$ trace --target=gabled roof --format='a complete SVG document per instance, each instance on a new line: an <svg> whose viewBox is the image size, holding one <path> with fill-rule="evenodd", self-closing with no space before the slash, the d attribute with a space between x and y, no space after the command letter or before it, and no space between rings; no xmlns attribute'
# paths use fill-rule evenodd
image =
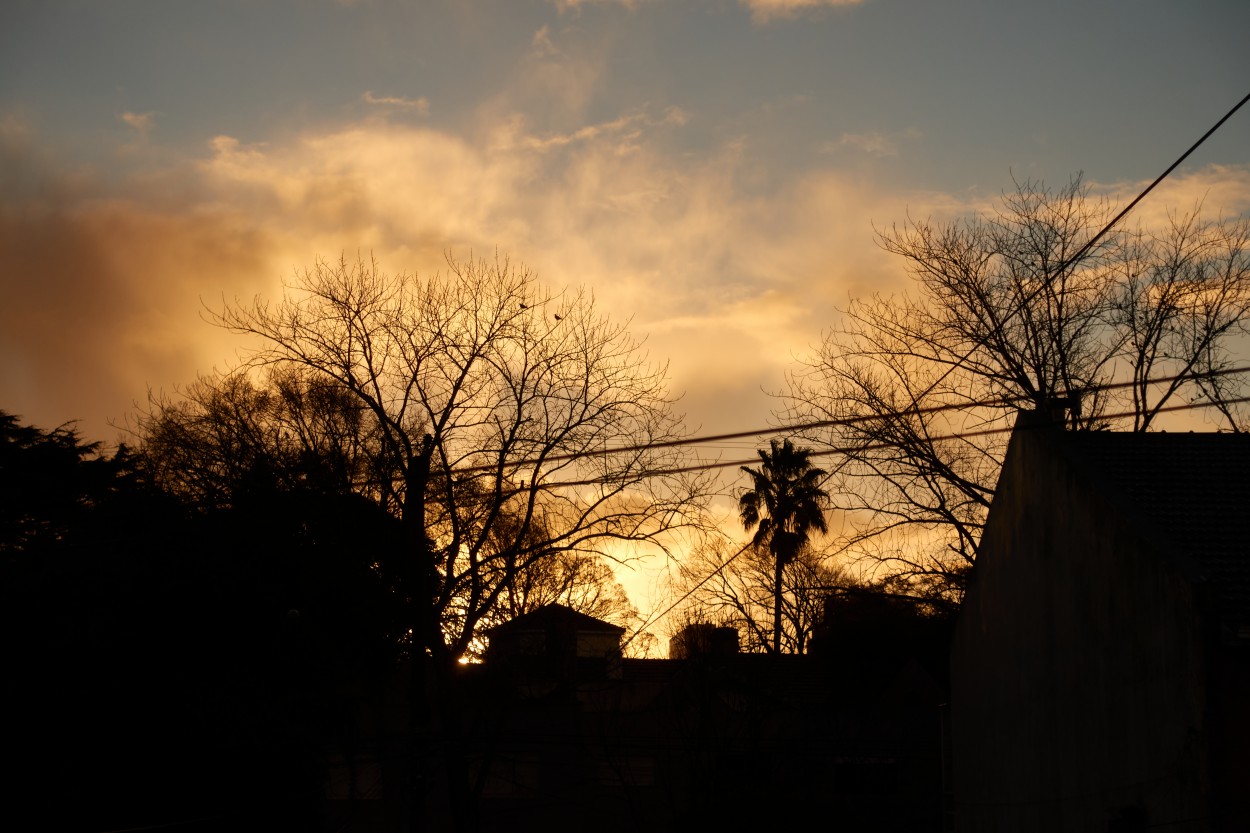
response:
<svg viewBox="0 0 1250 833"><path fill-rule="evenodd" d="M544 630L552 629L623 634L625 629L582 613L564 605L556 604L548 604L528 613L519 616L487 631L488 635L518 631Z"/></svg>
<svg viewBox="0 0 1250 833"><path fill-rule="evenodd" d="M1109 485L1108 496L1163 548L1187 559L1199 574L1196 578L1211 586L1223 601L1226 610L1244 621L1250 617L1250 435L1226 433L1172 433L1056 432L1069 458L1086 469L1093 478Z"/></svg>

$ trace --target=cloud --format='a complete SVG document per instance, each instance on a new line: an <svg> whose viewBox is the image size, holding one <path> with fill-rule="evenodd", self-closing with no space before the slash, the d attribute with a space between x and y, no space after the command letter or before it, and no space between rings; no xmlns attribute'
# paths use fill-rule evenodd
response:
<svg viewBox="0 0 1250 833"><path fill-rule="evenodd" d="M843 149L849 148L874 157L897 157L901 143L918 139L923 135L916 128L907 128L906 130L889 133L876 132L860 133L843 133L837 141L825 143L821 148L821 152L829 154L836 153Z"/></svg>
<svg viewBox="0 0 1250 833"><path fill-rule="evenodd" d="M551 37L550 26L544 25L534 33L531 39L531 48L533 57L550 58L556 58L561 55L560 50L557 49Z"/></svg>
<svg viewBox="0 0 1250 833"><path fill-rule="evenodd" d="M750 9L753 22L764 23L774 19L788 19L796 17L802 13L830 7L847 7L861 5L865 0L740 0L740 4Z"/></svg>
<svg viewBox="0 0 1250 833"><path fill-rule="evenodd" d="M479 109L483 118L501 120L519 112L524 113L529 121L554 130L569 131L583 125L591 103L603 87L610 55L614 49L614 31L609 27L586 31L571 29L554 30L545 24L531 36L530 48L520 62L510 82Z"/></svg>
<svg viewBox="0 0 1250 833"><path fill-rule="evenodd" d="M424 97L410 98L395 96L376 96L370 91L366 91L361 97L364 102L371 105L414 110L419 116L428 116L430 107L428 99Z"/></svg>
<svg viewBox="0 0 1250 833"><path fill-rule="evenodd" d="M672 359L675 389L687 391L693 421L706 426L765 422L771 403L758 390L766 379L780 380L780 368L793 351L816 337L845 263L867 281L871 269L849 252L873 246L865 217L875 200L865 188L822 178L763 197L744 198L738 185L749 162L732 142L696 160L668 151L668 138L686 120L681 110L645 110L561 133L532 133L522 117L477 135L456 135L419 126L365 122L261 144L216 136L200 160L133 177L124 195L99 182L76 183L52 173L0 198L0 269L9 303L0 321L0 383L6 404L46 423L82 417L100 437L104 418L120 418L148 384L165 388L232 361L232 338L199 322L200 301L276 293L280 279L320 257L374 253L388 270L438 270L448 250L459 256L503 251L536 268L550 285L588 285L614 319L632 318L636 333L649 338L656 359ZM40 144L36 135L11 143L4 157L28 171ZM722 408L736 398L737 411Z"/></svg>
<svg viewBox="0 0 1250 833"><path fill-rule="evenodd" d="M1182 173L1174 173L1158 185L1125 219L1124 225L1163 229L1170 223L1173 216L1199 212L1206 220L1215 220L1250 214L1250 166L1226 165L1211 165ZM1089 182L1094 193L1105 195L1115 211L1127 204L1149 185L1149 179L1137 182L1115 183Z"/></svg>
<svg viewBox="0 0 1250 833"><path fill-rule="evenodd" d="M548 2L555 6L560 13L580 11L584 6L599 5L618 5L632 10L649 0L548 0Z"/></svg>
<svg viewBox="0 0 1250 833"><path fill-rule="evenodd" d="M33 130L9 121L0 129L0 293L0 406L45 425L84 417L91 437L112 437L103 420L120 418L151 386L169 388L204 370L233 363L239 342L199 321L201 302L275 295L282 279L321 256L372 254L390 271L437 271L446 255L505 253L531 266L552 286L586 286L596 294L600 308L646 339L654 359L666 360L691 422L709 432L767 425L774 402L760 390L777 390L795 359L837 320L837 309L853 294L901 288L905 273L874 241L873 229L908 216L948 217L987 204L985 196L883 190L866 177L813 167L789 178L764 178L746 142L731 138L691 156L683 151L686 114L676 109L644 108L555 130L517 109L455 133L426 126L366 120L253 143L218 135L193 160L171 161L167 153L136 161L153 167L119 185L112 178L93 178L53 156ZM1149 219L1158 205L1188 207L1201 198L1207 215L1241 213L1250 199L1250 167L1208 168L1168 180L1134 215ZM1119 205L1140 183L1105 189Z"/></svg>
<svg viewBox="0 0 1250 833"><path fill-rule="evenodd" d="M773 19L791 19L805 12L810 12L823 8L856 6L862 4L866 0L739 0L740 5L750 10L753 22L758 24L765 23ZM589 6L619 5L632 11L649 0L547 0L562 14L568 12L576 13Z"/></svg>
<svg viewBox="0 0 1250 833"><path fill-rule="evenodd" d="M123 419L150 384L159 387L189 380L191 367L207 370L230 357L224 334L200 330L200 298L213 299L246 287L237 278L266 272L264 234L210 212L173 216L126 200L102 200L80 195L78 201L52 210L37 204L3 206L0 216L0 291L11 301L0 308L0 384L4 408L46 427L81 418L86 436L113 440L116 434L106 423Z"/></svg>
<svg viewBox="0 0 1250 833"><path fill-rule="evenodd" d="M141 140L146 140L155 124L155 116L153 112L136 113L127 111L121 114L118 118L125 123L135 129L138 133Z"/></svg>
<svg viewBox="0 0 1250 833"><path fill-rule="evenodd" d="M687 123L688 117L680 108L670 107L658 118L647 112L629 114L607 122L585 125L567 133L557 133L544 136L526 135L524 117L514 119L511 130L500 132L501 141L508 141L509 134L514 134L511 140L526 148L542 152L578 143L585 143L616 136L616 153L627 153L633 148L645 128L667 125L680 127Z"/></svg>

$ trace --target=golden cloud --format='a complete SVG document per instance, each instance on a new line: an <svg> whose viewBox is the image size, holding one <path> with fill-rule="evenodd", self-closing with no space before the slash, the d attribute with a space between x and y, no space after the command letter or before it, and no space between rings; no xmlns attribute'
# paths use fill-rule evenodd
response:
<svg viewBox="0 0 1250 833"><path fill-rule="evenodd" d="M1173 174L1157 186L1124 220L1126 226L1140 225L1146 228L1165 228L1174 215L1198 212L1210 220L1242 215L1250 212L1250 166L1210 165L1192 171ZM1104 194L1117 211L1136 197L1151 183L1148 179L1137 182L1117 183L1110 184L1093 182L1092 186L1096 193Z"/></svg>
<svg viewBox="0 0 1250 833"><path fill-rule="evenodd" d="M824 8L857 6L862 4L865 0L740 0L741 4L750 10L753 22L764 23L774 19L786 19L795 17L802 13Z"/></svg>
<svg viewBox="0 0 1250 833"><path fill-rule="evenodd" d="M630 9L634 9L648 0L547 0L562 13L579 11L582 7L592 5L618 5Z"/></svg>
<svg viewBox="0 0 1250 833"><path fill-rule="evenodd" d="M424 97L410 98L399 96L375 96L371 91L367 91L360 97L364 102L371 105L415 111L419 116L425 116L429 114L430 107L428 99Z"/></svg>
<svg viewBox="0 0 1250 833"><path fill-rule="evenodd" d="M261 259L268 248L262 234L223 217L206 213L171 217L128 201L87 200L49 210L36 205L6 205L0 215L0 279L7 302L0 310L0 389L4 394L3 407L45 427L80 418L89 437L113 439L108 421L121 421L150 384L160 386L189 380L194 368L206 370L230 356L223 335L199 326L200 299L210 300L236 289L238 277L265 271Z"/></svg>
<svg viewBox="0 0 1250 833"><path fill-rule="evenodd" d="M306 135L281 144L246 144L225 135L211 141L207 156L194 166L165 170L124 198L95 192L94 186L60 187L36 197L6 199L2 219L6 292L21 301L6 312L4 390L21 403L45 402L54 419L119 417L148 384L170 387L213 365L230 363L229 339L198 321L199 301L274 292L281 278L323 256L374 252L389 270L438 269L445 251L489 253L497 248L535 266L552 285L589 285L613 317L632 317L639 334L651 334L655 358L672 358L676 385L699 407L698 389L705 379L708 405L721 409L736 377L749 380L751 422L766 418L769 403L757 390L792 350L817 337L821 307L840 280L833 263L856 263L846 252L873 247L863 213L867 192L830 179L769 198L743 198L735 182L746 162L739 148L729 145L698 163L666 155L661 138L682 125L679 111L637 114L563 134L531 135L520 116L473 139L419 127L371 123ZM696 417L696 422L722 425L737 418L730 412ZM860 240L844 246L854 213ZM718 358L733 350L733 372L722 370ZM17 275L45 276L27 285L14 281Z"/></svg>
<svg viewBox="0 0 1250 833"><path fill-rule="evenodd" d="M118 118L133 128L139 133L140 137L146 139L154 126L155 117L153 112L136 113L127 111L121 114Z"/></svg>
<svg viewBox="0 0 1250 833"><path fill-rule="evenodd" d="M751 11L753 22L763 23L775 18L792 18L804 12L823 8L861 5L865 0L739 0L740 4ZM633 10L643 4L647 0L548 0L560 13L580 11L583 7L595 5L617 5Z"/></svg>
<svg viewBox="0 0 1250 833"><path fill-rule="evenodd" d="M902 286L902 269L875 246L872 228L907 216L952 216L984 204L934 193L889 193L852 174L815 170L762 191L749 145L735 139L694 158L668 151L685 121L680 110L645 110L563 131L536 131L518 110L482 121L476 132L452 134L425 126L372 121L308 133L281 142L247 144L228 136L216 137L198 162L142 172L124 195L75 174L40 150L39 138L18 126L0 132L6 186L0 199L0 282L9 302L0 313L0 405L46 424L77 418L92 420L92 435L104 437L103 419L120 418L149 385L167 387L190 380L198 371L231 363L235 341L197 320L203 302L277 292L281 279L323 256L374 254L388 271L439 269L446 252L489 254L497 249L531 265L552 285L585 285L595 291L601 308L647 338L653 358L671 360L672 382L693 422L707 430L739 430L767 423L773 403L760 389L778 389L785 369L836 320L836 307L853 294ZM1212 168L1168 181L1135 215L1204 199L1206 213L1245 211L1250 168Z"/></svg>

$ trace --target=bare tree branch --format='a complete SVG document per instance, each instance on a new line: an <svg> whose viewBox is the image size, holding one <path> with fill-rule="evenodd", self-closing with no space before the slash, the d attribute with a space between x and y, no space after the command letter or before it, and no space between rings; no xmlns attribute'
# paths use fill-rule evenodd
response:
<svg viewBox="0 0 1250 833"><path fill-rule="evenodd" d="M1107 202L1093 198L1079 176L1057 191L1031 181L1019 182L992 213L944 223L913 220L877 233L882 248L905 259L914 290L900 297L872 296L851 301L815 356L789 377L781 416L785 421L858 420L804 436L810 442L851 450L833 466L831 489L854 520L841 541L842 552L880 564L888 574L950 582L948 591L957 598L962 576L972 563L1007 441L1006 432L961 440L958 435L1011 425L1019 406L1001 404L1005 398L1051 414L1063 402L1062 424L1076 430L1116 427L1148 431L1177 398L1213 401L1234 431L1247 425L1236 404L1243 392L1234 376L1208 376L1232 366L1235 338L1245 335L1250 321L1250 221L1206 222L1196 213L1173 216L1168 229L1117 231L1105 236L1074 260L1111 215ZM1099 392L1098 385L1131 383ZM1163 385L1149 380L1175 376ZM1129 412L1128 420L1106 415ZM921 410L946 405L936 414Z"/></svg>

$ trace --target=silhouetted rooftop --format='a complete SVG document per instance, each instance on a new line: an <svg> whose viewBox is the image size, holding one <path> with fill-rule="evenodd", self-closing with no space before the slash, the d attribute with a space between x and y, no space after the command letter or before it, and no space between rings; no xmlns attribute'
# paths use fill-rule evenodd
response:
<svg viewBox="0 0 1250 833"><path fill-rule="evenodd" d="M1063 444L1080 464L1109 483L1113 492L1110 496L1164 548L1189 561L1199 580L1211 586L1222 600L1225 612L1244 622L1250 619L1250 435L1226 433L1167 433L1063 432Z"/></svg>
<svg viewBox="0 0 1250 833"><path fill-rule="evenodd" d="M561 604L548 604L528 613L519 616L489 630L488 634L505 633L516 630L545 630L550 628L623 634L624 628L587 615Z"/></svg>

